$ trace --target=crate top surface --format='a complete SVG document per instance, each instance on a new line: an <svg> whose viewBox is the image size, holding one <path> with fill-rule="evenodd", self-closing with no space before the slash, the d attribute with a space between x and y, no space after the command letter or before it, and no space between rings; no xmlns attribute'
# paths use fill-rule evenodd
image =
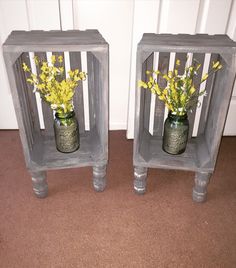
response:
<svg viewBox="0 0 236 268"><path fill-rule="evenodd" d="M103 46L108 44L102 36L97 30L88 30L84 31L74 30L68 31L12 31L8 37L3 45L4 50L9 50L13 49L14 51L18 48L36 47L45 46L45 47L52 46L62 46L62 51L64 46Z"/></svg>
<svg viewBox="0 0 236 268"><path fill-rule="evenodd" d="M232 40L226 35L216 35L198 34L194 35L186 34L176 34L178 35L170 34L164 34L144 33L142 38L139 43L139 47L149 50L155 47L159 50L159 49L163 50L169 50L174 49L178 50L182 48L186 50L187 48L192 49L196 48L197 49L201 48L203 50L205 49L206 51L211 50L216 51L217 49L221 52L225 51L226 52L230 52L234 54L236 51L236 43Z"/></svg>

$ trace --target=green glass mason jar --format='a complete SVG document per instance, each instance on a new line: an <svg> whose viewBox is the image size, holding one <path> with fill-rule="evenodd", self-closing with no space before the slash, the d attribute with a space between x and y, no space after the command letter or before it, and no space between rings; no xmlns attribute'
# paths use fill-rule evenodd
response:
<svg viewBox="0 0 236 268"><path fill-rule="evenodd" d="M177 115L170 113L169 113L164 125L163 144L163 150L168 153L171 154L175 155L183 153L185 151L188 139L189 125L187 114L183 115Z"/></svg>
<svg viewBox="0 0 236 268"><path fill-rule="evenodd" d="M54 128L55 138L57 150L64 153L70 153L75 151L79 148L80 144L79 133L79 127L74 111L63 114L55 113Z"/></svg>

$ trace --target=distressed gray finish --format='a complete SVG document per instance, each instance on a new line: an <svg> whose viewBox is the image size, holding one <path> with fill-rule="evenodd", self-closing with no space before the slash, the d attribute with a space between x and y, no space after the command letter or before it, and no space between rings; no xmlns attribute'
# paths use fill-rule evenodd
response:
<svg viewBox="0 0 236 268"><path fill-rule="evenodd" d="M134 167L134 178L135 176L134 183L134 188L136 193L139 194L144 194L146 191L146 184L147 172L147 168L145 167L136 166L138 167Z"/></svg>
<svg viewBox="0 0 236 268"><path fill-rule="evenodd" d="M37 172L33 171L31 172L32 180L33 190L35 194L38 198L43 198L47 197L48 193L48 186L46 176L46 171L41 171Z"/></svg>
<svg viewBox="0 0 236 268"><path fill-rule="evenodd" d="M207 190L207 186L210 176L214 171L215 166L220 143L234 83L236 67L236 44L227 35L216 35L212 36L203 34L191 35L182 34L178 35L162 34L145 34L138 45L137 54L137 60L136 77L137 83L135 107L135 128L133 157L134 171L134 188L137 193L144 193L146 189L147 168L157 168L187 170L196 172L195 185L193 192L193 201L202 202L206 200ZM169 155L162 150L162 133L164 118L164 105L156 98L153 135L147 127L149 122L150 100L151 98L145 90L138 87L138 81L146 79L145 74L146 70L150 70L151 58L154 52L159 52L159 67L162 72L167 73L168 69L170 54L172 52L176 52L175 60L179 59L184 63L187 53L193 53L193 57L203 64L206 53L211 53L211 63L216 60L220 60L224 68L208 79L206 84L207 96L203 100L197 137L192 137L192 133L196 110L189 114L190 128L190 135L186 151L180 155ZM184 66L180 66L180 73L184 71Z"/></svg>
<svg viewBox="0 0 236 268"><path fill-rule="evenodd" d="M95 190L99 192L103 191L105 189L106 185L106 165L102 165L104 166L93 166L93 185Z"/></svg>
<svg viewBox="0 0 236 268"><path fill-rule="evenodd" d="M192 197L194 201L199 202L203 202L206 200L207 196L207 186L209 182L211 175L211 173L197 172L196 171L195 178L195 185L193 189Z"/></svg>
<svg viewBox="0 0 236 268"><path fill-rule="evenodd" d="M105 181L106 167L108 159L108 83L109 79L108 68L108 63L109 49L108 44L97 30L93 30L81 31L75 30L73 31L13 31L8 37L3 46L4 57L6 65L15 109L26 163L28 169L32 175L33 187L36 196L44 198L47 194L46 171L52 169L59 169L89 166L93 166L93 178L95 190L100 191L105 188ZM42 59L46 61L46 52L62 55L65 51L69 51L70 65L70 69L81 68L81 51L86 52L87 56L88 76L89 107L90 121L90 130L86 132L85 127L82 86L76 93L74 100L75 111L80 125L80 149L74 153L66 154L61 153L56 149L53 128L53 114L48 105L42 102L42 108L44 119L45 129L40 129L39 118L35 96L32 92L33 88L26 81L26 77L22 67L23 61L30 65L29 52L33 52Z"/></svg>

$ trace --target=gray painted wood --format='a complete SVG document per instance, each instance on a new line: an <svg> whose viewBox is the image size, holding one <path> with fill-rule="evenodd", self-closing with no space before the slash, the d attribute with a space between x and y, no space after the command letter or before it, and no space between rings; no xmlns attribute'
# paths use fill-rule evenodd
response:
<svg viewBox="0 0 236 268"><path fill-rule="evenodd" d="M108 55L109 51L108 45L97 30L81 31L51 31L47 32L41 31L13 31L3 45L4 56L18 122L23 149L27 167L32 174L32 178L34 191L38 197L43 197L47 195L46 170L90 166L94 166L94 174L93 178L96 183L96 190L100 190L105 187L105 179L106 167L108 159L108 95L109 83L108 63L109 59ZM69 51L73 57L76 55L77 59L73 58L72 63L72 67L77 61L81 51L87 51L88 55L89 105L89 111L93 110L91 119L92 127L89 131L82 131L80 138L80 149L74 153L66 154L56 151L55 140L53 133L53 118L51 110L48 106L43 106L43 113L46 130L39 130L39 123L37 110L33 106L36 101L32 94L32 90L25 82L25 75L21 66L23 58L29 62L28 56L28 52L34 52L42 59L46 60L46 52L58 52ZM81 103L81 100L75 99L76 103ZM25 53L23 57L21 59L21 53ZM83 109L83 105L80 105L80 109Z"/></svg>
<svg viewBox="0 0 236 268"><path fill-rule="evenodd" d="M40 171L42 172L31 172L32 180L33 190L35 194L38 198L43 198L47 197L48 193L48 186L46 176L46 172L44 171Z"/></svg>
<svg viewBox="0 0 236 268"><path fill-rule="evenodd" d="M160 98L156 97L155 102L154 121L153 131L153 135L161 137L162 136L164 120L165 106L164 102L158 99ZM166 74L168 73L169 67L170 53L166 53L163 52L159 53L158 68L158 69L161 73ZM166 80L164 79L160 76L158 76L158 84L159 84L161 88L165 88L167 84Z"/></svg>
<svg viewBox="0 0 236 268"><path fill-rule="evenodd" d="M175 70L177 68L176 61L179 60L180 60L180 65L178 67L178 71L179 75L183 75L184 74L187 58L187 53L177 52L175 56L175 62L174 66Z"/></svg>
<svg viewBox="0 0 236 268"><path fill-rule="evenodd" d="M215 76L213 75L208 78L206 82L206 87L205 87L207 95L203 98L202 107L201 112L199 125L198 130L198 135L200 135L204 133L205 128L209 110L212 93L214 85L214 80ZM219 54L211 54L211 55L208 72L209 72L212 65L213 61L217 61L219 56L217 55Z"/></svg>
<svg viewBox="0 0 236 268"><path fill-rule="evenodd" d="M205 56L205 54L201 53L194 53L193 56L193 60L196 60L199 64L200 62L201 66L198 71L198 76L194 76L193 82L196 88L196 92L199 92L200 88L200 84L202 75L203 68ZM192 137L193 133L194 124L195 120L197 106L198 104L196 106L192 107L191 111L188 113L189 127L189 139Z"/></svg>
<svg viewBox="0 0 236 268"><path fill-rule="evenodd" d="M83 83L81 82L75 90L74 101L74 107L76 115L78 119L79 125L79 129L80 133L84 133L85 129L84 109L83 90ZM81 57L81 53L79 52L71 52L69 53L70 59L70 66L71 70L78 69L81 71L83 71L85 70L82 70Z"/></svg>
<svg viewBox="0 0 236 268"><path fill-rule="evenodd" d="M151 91L147 89L144 94L144 126L147 131L149 131L150 113L151 95L152 95ZM145 70L148 71L152 71L153 69L153 65L154 53L153 53L146 59L145 64ZM148 75L145 73L145 81L148 81Z"/></svg>
<svg viewBox="0 0 236 268"><path fill-rule="evenodd" d="M21 100L22 98L20 92L21 84L19 81L18 76L15 71L16 65L14 60L15 58L15 53L11 52L4 52L3 56L6 64L7 73L11 90L16 115L19 128L19 131L23 149L26 165L29 168L31 160L31 155L30 146L29 142L27 138L27 131L25 127L24 120L24 114L21 109L22 105L21 106L22 101Z"/></svg>
<svg viewBox="0 0 236 268"><path fill-rule="evenodd" d="M27 143L28 146L30 151L32 151L33 145L33 131L32 127L31 116L30 112L27 112L28 108L29 110L29 105L28 105L26 96L27 92L26 91L27 87L25 87L25 84L23 79L21 79L21 76L24 76L24 72L22 69L22 60L19 58L15 64L13 68L14 68L14 71L16 79L17 89L20 94L19 95L19 101L20 107L22 111L22 122L25 129L25 131Z"/></svg>
<svg viewBox="0 0 236 268"><path fill-rule="evenodd" d="M88 81L89 99L89 117L90 129L93 129L95 125L95 99L91 96L95 96L95 89L97 86L94 73L95 73L94 61L95 61L94 55L90 52L87 52L87 67L88 73L92 74L89 76L88 77Z"/></svg>
<svg viewBox="0 0 236 268"><path fill-rule="evenodd" d="M106 186L106 165L102 166L93 166L93 184L95 191L100 192L104 191L104 190Z"/></svg>
<svg viewBox="0 0 236 268"><path fill-rule="evenodd" d="M144 110L144 90L137 87L135 105L135 135L134 140L133 163L135 170L134 174L135 178L134 183L134 187L139 175L136 170L143 170L149 168L158 168L188 170L196 172L195 186L193 190L193 201L202 202L206 200L206 190L210 175L214 172L215 165L220 143L234 83L236 66L236 43L231 40L225 35L207 36L209 35L193 35L145 34L137 47L137 60L136 77L137 81L144 78L145 63L143 64L145 57L155 52L164 53L176 52L176 58L185 53L192 53L203 62L205 53L212 53L211 61L219 58L224 67L207 81L207 96L204 100L201 114L200 125L198 131L197 137L189 140L186 150L182 155L169 155L162 150L162 137L158 135L151 136L146 130L143 118ZM194 117L189 119L193 123Z"/></svg>
<svg viewBox="0 0 236 268"><path fill-rule="evenodd" d="M222 62L223 66L221 72L216 73L213 92L212 91L211 104L209 110L205 131L206 142L210 153L213 167L215 165L221 139L229 106L232 93L233 86L235 78L236 62L236 58L234 53L231 59L231 64L229 65L225 63L222 57L220 57L220 61Z"/></svg>
<svg viewBox="0 0 236 268"><path fill-rule="evenodd" d="M52 136L54 135L53 122L54 121L53 112L48 103L42 101L42 108L44 124L45 128L42 132L45 136ZM38 57L41 61L47 61L47 57L46 52L36 52L34 55ZM40 68L42 67L40 66L36 66L37 73L38 75L41 71Z"/></svg>
<svg viewBox="0 0 236 268"><path fill-rule="evenodd" d="M35 132L38 134L40 131L40 126L39 117L36 100L35 94L33 91L34 87L30 84L26 82L27 78L27 75L22 73L21 74L23 78L25 89L27 92L27 94L25 94L28 99L29 106L28 108L30 112L32 120L34 132ZM21 57L22 61L26 63L29 67L30 66L30 62L29 53L23 53Z"/></svg>
<svg viewBox="0 0 236 268"><path fill-rule="evenodd" d="M195 175L195 185L193 188L192 196L194 201L197 202L202 202L206 201L207 195L207 186L209 182L211 175L211 173L197 172Z"/></svg>
<svg viewBox="0 0 236 268"><path fill-rule="evenodd" d="M143 167L134 167L134 187L135 193L140 194L144 194L146 191L146 187L147 181L146 183L147 175L147 168Z"/></svg>

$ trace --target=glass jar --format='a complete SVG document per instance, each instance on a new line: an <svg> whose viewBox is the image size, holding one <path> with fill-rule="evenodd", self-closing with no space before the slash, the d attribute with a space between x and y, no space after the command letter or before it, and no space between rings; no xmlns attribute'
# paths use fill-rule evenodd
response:
<svg viewBox="0 0 236 268"><path fill-rule="evenodd" d="M163 150L168 153L171 154L175 155L183 153L185 151L188 139L189 125L188 117L187 114L181 115L177 115L170 113L169 113L164 125L163 144Z"/></svg>
<svg viewBox="0 0 236 268"><path fill-rule="evenodd" d="M64 153L70 153L75 151L79 148L80 144L79 133L79 127L74 111L62 114L57 113L55 114L54 127L55 139L57 150Z"/></svg>

